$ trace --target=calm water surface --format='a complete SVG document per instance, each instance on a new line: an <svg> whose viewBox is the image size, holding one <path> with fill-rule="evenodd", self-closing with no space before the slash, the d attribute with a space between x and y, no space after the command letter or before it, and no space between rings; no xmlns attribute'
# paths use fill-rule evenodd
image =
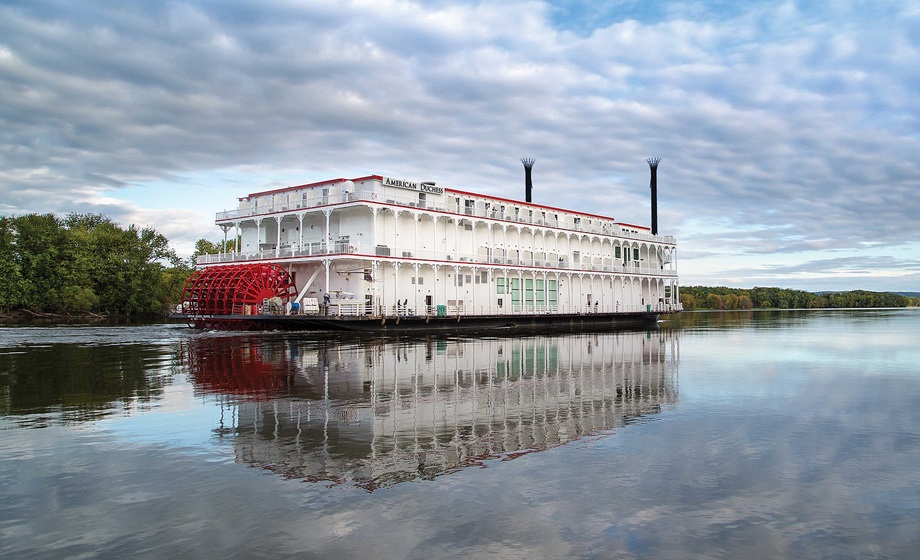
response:
<svg viewBox="0 0 920 560"><path fill-rule="evenodd" d="M688 313L661 331L541 336L385 339L312 337L277 333L200 333L175 325L130 326L0 327L0 558L471 558L918 558L920 541L920 309L899 310L717 313Z"/></svg>

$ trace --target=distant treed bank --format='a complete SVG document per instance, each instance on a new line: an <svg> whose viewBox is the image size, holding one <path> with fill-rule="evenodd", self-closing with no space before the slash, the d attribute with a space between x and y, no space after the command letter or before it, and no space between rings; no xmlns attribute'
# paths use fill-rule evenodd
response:
<svg viewBox="0 0 920 560"><path fill-rule="evenodd" d="M144 315L161 315L181 298L181 290L193 269L168 247L168 239L151 228L139 228L133 225L123 228L105 216L94 214L71 214L63 218L50 214L29 214L10 217L0 217L0 312L20 311L57 314L101 313L121 316Z"/></svg>
<svg viewBox="0 0 920 560"><path fill-rule="evenodd" d="M920 298L912 298L889 292L875 292L859 290L829 293L816 293L799 290L765 287L757 287L750 289L739 289L722 287L680 286L680 299L685 310L706 309L718 310L751 309L863 308L896 307L920 306Z"/></svg>

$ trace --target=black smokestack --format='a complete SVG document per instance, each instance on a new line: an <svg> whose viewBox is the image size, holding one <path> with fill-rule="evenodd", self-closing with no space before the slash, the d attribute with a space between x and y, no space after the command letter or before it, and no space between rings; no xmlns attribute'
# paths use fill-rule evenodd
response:
<svg viewBox="0 0 920 560"><path fill-rule="evenodd" d="M525 169L525 199L529 204L532 200L532 168L535 162L534 158L522 158L521 160Z"/></svg>
<svg viewBox="0 0 920 560"><path fill-rule="evenodd" d="M660 161L660 157L647 158L651 173L650 185L651 193L651 231L652 235L657 235L658 231L657 216L657 168Z"/></svg>

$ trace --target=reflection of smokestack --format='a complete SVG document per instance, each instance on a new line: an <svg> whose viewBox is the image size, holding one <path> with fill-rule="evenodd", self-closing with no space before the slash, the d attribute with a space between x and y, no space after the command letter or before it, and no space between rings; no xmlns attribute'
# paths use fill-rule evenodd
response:
<svg viewBox="0 0 920 560"><path fill-rule="evenodd" d="M650 167L651 175L650 183L651 195L651 231L652 235L657 235L658 231L657 216L657 168L660 161L660 157L654 157L652 158L648 158L647 161Z"/></svg>
<svg viewBox="0 0 920 560"><path fill-rule="evenodd" d="M524 166L525 170L525 199L528 203L532 201L532 175L531 177L532 168L535 162L534 158L522 158L522 162Z"/></svg>

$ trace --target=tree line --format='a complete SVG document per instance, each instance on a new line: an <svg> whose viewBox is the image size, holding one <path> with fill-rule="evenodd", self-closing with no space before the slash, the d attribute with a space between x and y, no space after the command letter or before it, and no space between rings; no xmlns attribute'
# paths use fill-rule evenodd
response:
<svg viewBox="0 0 920 560"><path fill-rule="evenodd" d="M861 290L839 292L817 293L799 290L770 287L755 287L751 289L741 289L722 287L680 286L680 299L684 310L707 309L713 310L762 309L854 308L904 307L920 305L920 298L912 298L889 292L876 292Z"/></svg>
<svg viewBox="0 0 920 560"><path fill-rule="evenodd" d="M36 313L100 313L123 316L162 314L181 298L181 291L193 268L170 248L167 238L150 227L140 228L134 225L124 228L102 214L73 214L62 217L52 214L31 214L0 218L0 312L26 310Z"/></svg>

